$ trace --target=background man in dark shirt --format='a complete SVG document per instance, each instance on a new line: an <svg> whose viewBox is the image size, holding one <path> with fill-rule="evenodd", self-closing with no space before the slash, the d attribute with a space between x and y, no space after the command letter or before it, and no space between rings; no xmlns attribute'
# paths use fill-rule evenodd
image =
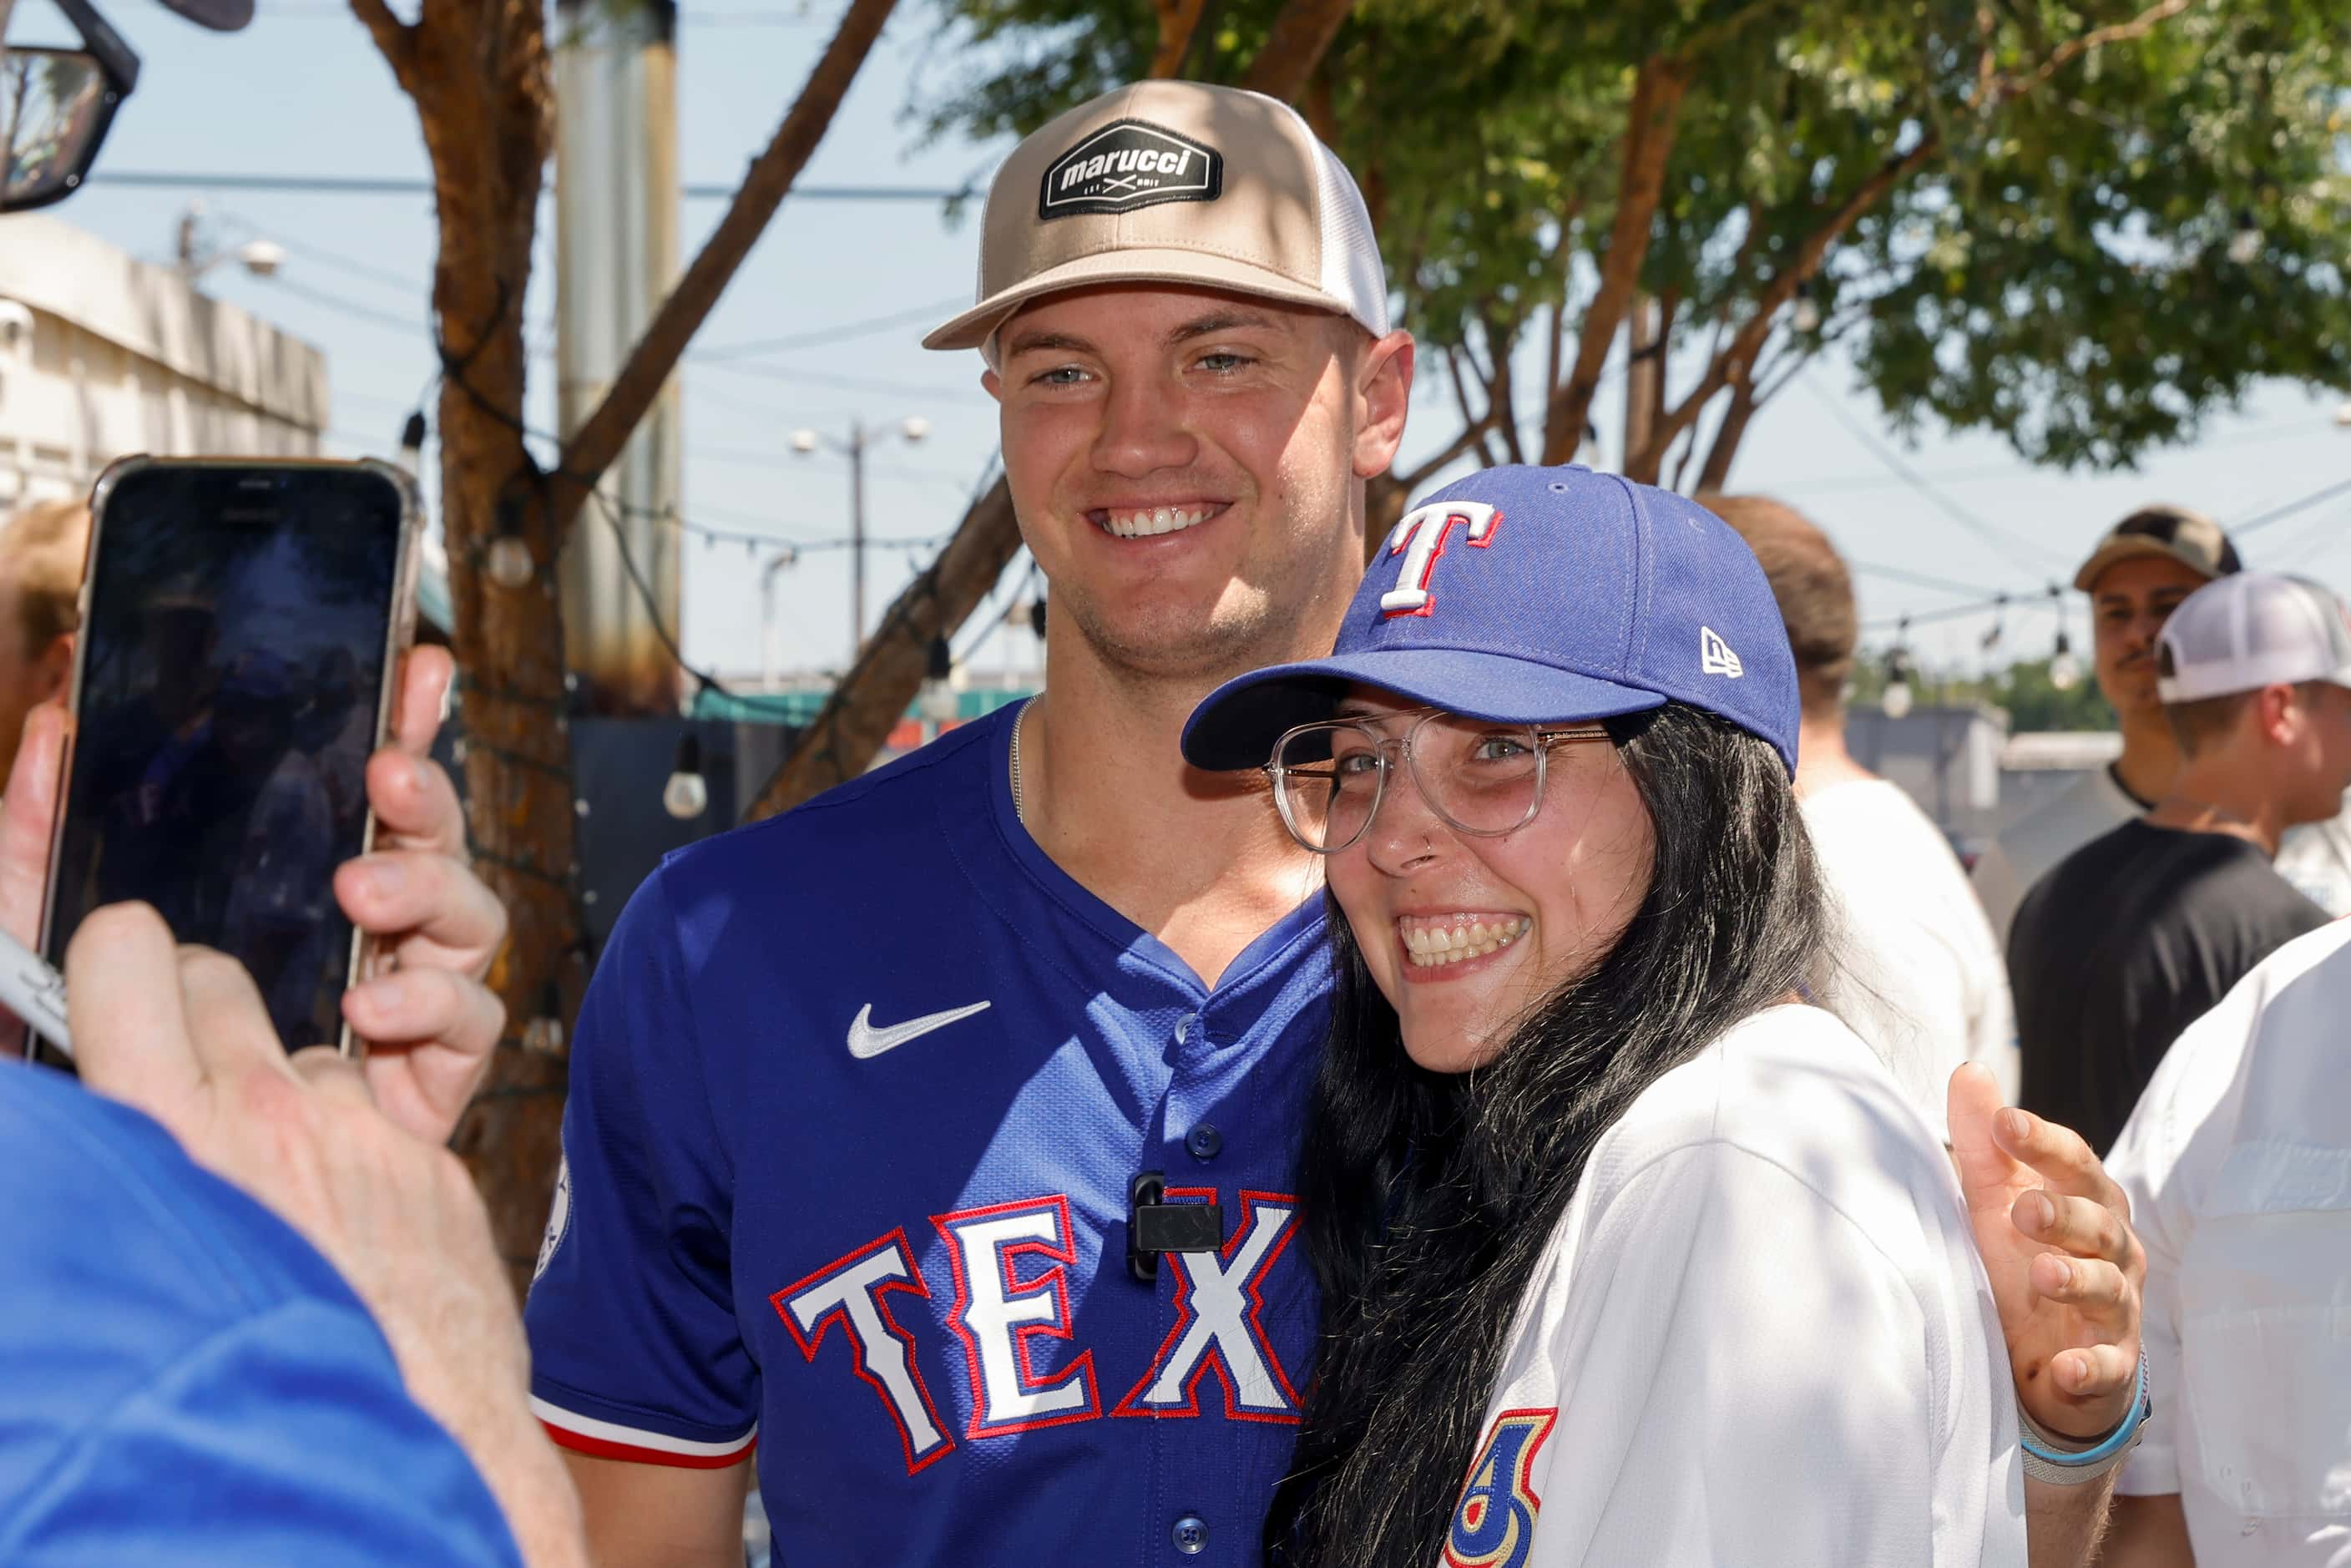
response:
<svg viewBox="0 0 2351 1568"><path fill-rule="evenodd" d="M2325 912L2294 891L2271 865L2285 828L2334 816L2351 780L2351 617L2331 591L2301 579L2243 572L2217 580L2182 601L2164 627L2158 649L2159 691L2184 755L2179 773L2151 811L2079 849L2033 888L2020 909L2007 947L2022 1048L2022 1105L2075 1128L2102 1155L2113 1144L2160 1058L2180 1032L2279 945L2326 923Z"/></svg>

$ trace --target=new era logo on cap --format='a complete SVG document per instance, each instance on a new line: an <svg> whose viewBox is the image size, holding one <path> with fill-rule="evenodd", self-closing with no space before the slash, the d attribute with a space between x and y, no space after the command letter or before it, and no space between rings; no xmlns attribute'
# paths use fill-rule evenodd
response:
<svg viewBox="0 0 2351 1568"><path fill-rule="evenodd" d="M1737 653L1709 627L1701 625L1700 630L1701 655L1700 667L1703 674L1725 675L1735 679L1744 675L1743 666Z"/></svg>
<svg viewBox="0 0 2351 1568"><path fill-rule="evenodd" d="M1216 150L1168 130L1136 120L1121 120L1081 140L1049 165L1040 182L1037 214L1041 221L1083 214L1118 214L1165 202L1217 200L1222 191L1223 158Z"/></svg>

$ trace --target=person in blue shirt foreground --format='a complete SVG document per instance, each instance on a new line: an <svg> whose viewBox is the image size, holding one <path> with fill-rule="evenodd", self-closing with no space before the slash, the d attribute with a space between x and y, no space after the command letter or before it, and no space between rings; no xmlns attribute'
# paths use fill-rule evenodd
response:
<svg viewBox="0 0 2351 1568"><path fill-rule="evenodd" d="M679 852L632 899L598 967L573 1040L561 1189L528 1306L536 1406L566 1453L604 1568L728 1568L755 1448L779 1559L820 1563L1256 1563L1275 1488L1288 1472L1318 1342L1315 1287L1300 1234L1298 1155L1332 993L1320 859L1290 841L1257 779L1185 768L1177 739L1195 706L1228 678L1329 651L1364 571L1366 481L1389 470L1405 426L1414 343L1387 322L1385 281L1353 181L1291 110L1237 89L1155 81L1081 105L1021 143L998 174L982 221L979 302L927 340L982 351L1021 535L1050 585L1047 691L782 816ZM1970 1220L2024 1407L2056 1433L2095 1438L2132 1406L2137 1354L2137 1258L2110 1182L2068 1134L1977 1101L1954 1132ZM2079 1563L2105 1505L2106 1481L2022 1486L2040 1563ZM1478 541L1437 530L1398 543L1378 563L1390 584ZM1473 1455L1428 1452L1449 1490ZM1852 1398L1866 1402L1877 1369L1855 1360Z"/></svg>
<svg viewBox="0 0 2351 1568"><path fill-rule="evenodd" d="M478 1196L444 1144L502 1029L502 1011L479 979L507 928L502 910L460 861L463 825L447 779L425 758L451 671L445 653L411 655L393 744L371 761L367 786L381 825L376 852L340 869L335 887L346 913L383 942L396 967L350 992L346 1011L373 1047L362 1064L318 1048L288 1058L249 977L221 955L176 948L160 915L139 905L110 907L86 921L68 955L68 1008L82 1079L0 1061L0 1256L6 1259L8 1332L0 1335L0 1562L51 1568L144 1562L378 1568L422 1563L568 1568L586 1562L575 1495L526 1405L527 1354ZM37 913L64 721L54 706L33 715L0 816L0 921L26 940Z"/></svg>

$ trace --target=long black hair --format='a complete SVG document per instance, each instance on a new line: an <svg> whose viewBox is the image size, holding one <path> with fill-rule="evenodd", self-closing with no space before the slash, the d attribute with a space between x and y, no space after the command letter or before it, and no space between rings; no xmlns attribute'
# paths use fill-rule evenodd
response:
<svg viewBox="0 0 2351 1568"><path fill-rule="evenodd" d="M1611 728L1655 831L1651 884L1626 928L1595 968L1560 986L1521 1018L1494 1061L1463 1075L1437 1074L1416 1067L1343 919L1332 917L1338 979L1331 1032L1314 1091L1300 1180L1309 1249L1323 1296L1323 1342L1294 1464L1266 1529L1272 1561L1309 1568L1425 1568L1437 1560L1482 1427L1516 1310L1597 1141L1645 1089L1742 1019L1786 998L1810 973L1823 935L1819 876L1784 765L1765 742L1702 710L1675 704Z"/></svg>

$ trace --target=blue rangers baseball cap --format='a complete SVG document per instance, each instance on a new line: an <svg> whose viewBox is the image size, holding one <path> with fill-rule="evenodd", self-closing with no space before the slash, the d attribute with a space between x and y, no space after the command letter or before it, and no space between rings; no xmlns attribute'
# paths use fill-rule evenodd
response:
<svg viewBox="0 0 2351 1568"><path fill-rule="evenodd" d="M1472 718L1528 724L1612 718L1677 702L1715 714L1769 742L1794 775L1800 704L1794 664L1784 624L1763 570L1746 544L1722 521L1683 496L1579 466L1498 466L1447 486L1405 514L1370 565L1329 657L1269 667L1225 683L1193 712L1181 740L1186 759L1203 769L1235 770L1262 766L1287 728L1328 717L1347 685L1362 683Z"/></svg>

